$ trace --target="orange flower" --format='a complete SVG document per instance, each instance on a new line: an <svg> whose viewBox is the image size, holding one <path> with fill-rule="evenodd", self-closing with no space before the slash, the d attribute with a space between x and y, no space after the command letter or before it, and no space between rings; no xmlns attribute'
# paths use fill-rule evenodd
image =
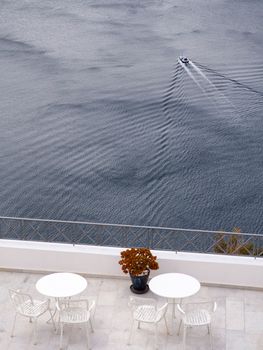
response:
<svg viewBox="0 0 263 350"><path fill-rule="evenodd" d="M151 252L148 248L131 248L129 249L125 249L127 250L121 252L121 261L120 259L119 263L121 266L122 270L125 274L129 273L132 275L136 276L140 275L145 271L151 269L156 271L159 267L157 260L157 256L153 256Z"/></svg>

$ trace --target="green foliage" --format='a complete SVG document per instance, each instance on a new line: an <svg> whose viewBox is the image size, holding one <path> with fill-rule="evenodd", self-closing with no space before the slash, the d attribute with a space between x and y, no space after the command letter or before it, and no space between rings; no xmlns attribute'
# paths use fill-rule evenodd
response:
<svg viewBox="0 0 263 350"><path fill-rule="evenodd" d="M232 235L226 235L223 231L218 233L217 238L217 242L215 246L214 247L214 252L221 254L238 255L257 255L258 253L257 249L256 248L252 242L244 241L244 238L240 235L239 237L238 233L242 233L241 232L240 228L234 227L232 231L236 233Z"/></svg>

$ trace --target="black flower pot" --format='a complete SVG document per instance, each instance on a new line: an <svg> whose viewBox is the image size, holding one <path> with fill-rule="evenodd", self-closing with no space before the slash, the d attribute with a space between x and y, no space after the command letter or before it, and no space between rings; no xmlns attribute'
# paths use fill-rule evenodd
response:
<svg viewBox="0 0 263 350"><path fill-rule="evenodd" d="M138 276L134 276L130 274L132 284L130 287L131 291L136 294L143 294L147 292L148 292L149 288L148 284L147 284L150 272L150 270L147 270L142 274Z"/></svg>

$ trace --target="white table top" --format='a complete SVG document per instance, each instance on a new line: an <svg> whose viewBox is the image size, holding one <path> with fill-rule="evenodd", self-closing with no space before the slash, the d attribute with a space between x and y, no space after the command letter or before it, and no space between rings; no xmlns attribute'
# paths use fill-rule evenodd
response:
<svg viewBox="0 0 263 350"><path fill-rule="evenodd" d="M198 280L191 276L185 274L177 273L168 273L164 274L161 274L151 279L149 283L149 287L151 291L155 294L163 297L170 298L179 299L191 296L197 293L200 288L200 284Z"/></svg>
<svg viewBox="0 0 263 350"><path fill-rule="evenodd" d="M38 280L36 284L36 288L38 292L46 296L57 298L70 297L79 294L86 289L87 285L86 279L81 276L77 274L71 273L53 273L43 277Z"/></svg>

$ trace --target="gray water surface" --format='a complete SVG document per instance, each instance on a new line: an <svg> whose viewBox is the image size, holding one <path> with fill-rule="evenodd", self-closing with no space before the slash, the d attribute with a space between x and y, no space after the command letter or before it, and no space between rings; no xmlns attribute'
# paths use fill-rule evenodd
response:
<svg viewBox="0 0 263 350"><path fill-rule="evenodd" d="M76 220L217 230L230 230L236 225L244 232L261 232L263 220L263 118L263 2L259 0L187 0L169 1L57 0L47 1L19 0L8 1L0 0L0 130L0 215L55 219ZM191 68L194 75L200 81L201 89L177 62L177 57L183 54L189 56L206 77L207 82Z"/></svg>

